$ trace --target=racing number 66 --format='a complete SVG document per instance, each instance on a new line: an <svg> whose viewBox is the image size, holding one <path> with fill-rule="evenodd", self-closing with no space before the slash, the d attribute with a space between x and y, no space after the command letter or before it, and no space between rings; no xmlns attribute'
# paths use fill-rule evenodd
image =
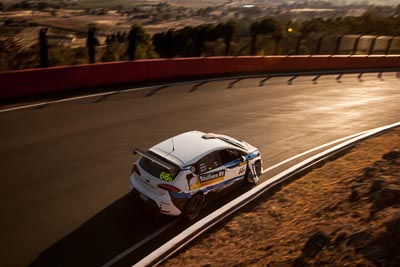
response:
<svg viewBox="0 0 400 267"><path fill-rule="evenodd" d="M159 177L160 179L168 182L172 182L172 178L170 174L165 172L162 172Z"/></svg>

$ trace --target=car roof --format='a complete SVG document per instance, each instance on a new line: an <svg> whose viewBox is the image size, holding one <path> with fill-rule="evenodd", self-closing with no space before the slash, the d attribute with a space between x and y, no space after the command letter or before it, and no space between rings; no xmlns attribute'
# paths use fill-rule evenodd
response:
<svg viewBox="0 0 400 267"><path fill-rule="evenodd" d="M246 144L225 135L206 133L199 131L189 131L191 132L186 132L168 139L150 148L151 151L175 163L181 167L194 163L202 157L210 152L218 149L231 148L246 151L247 149Z"/></svg>

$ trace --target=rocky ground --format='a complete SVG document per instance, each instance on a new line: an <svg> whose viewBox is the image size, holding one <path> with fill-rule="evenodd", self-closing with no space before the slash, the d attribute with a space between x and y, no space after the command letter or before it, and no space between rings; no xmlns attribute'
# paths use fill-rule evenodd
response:
<svg viewBox="0 0 400 267"><path fill-rule="evenodd" d="M328 163L278 191L271 197L266 197L227 220L222 224L198 239L177 255L165 262L162 266L400 266L400 128L385 134L362 142L345 155Z"/></svg>

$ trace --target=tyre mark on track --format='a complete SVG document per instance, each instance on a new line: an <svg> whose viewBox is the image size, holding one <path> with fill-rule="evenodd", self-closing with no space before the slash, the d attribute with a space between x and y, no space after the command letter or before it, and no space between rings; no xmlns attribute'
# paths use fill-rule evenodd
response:
<svg viewBox="0 0 400 267"><path fill-rule="evenodd" d="M193 86L188 92L194 92L201 86L205 84L209 83L209 81L205 81L198 83L194 85Z"/></svg>
<svg viewBox="0 0 400 267"><path fill-rule="evenodd" d="M114 92L107 94L99 97L99 98L92 102L94 103L98 103L102 102L106 100L114 95L118 94L120 92Z"/></svg>
<svg viewBox="0 0 400 267"><path fill-rule="evenodd" d="M168 85L164 85L159 87L158 87L152 90L147 94L146 93L145 97L150 97L154 95L161 90L165 89L166 88L170 86Z"/></svg>
<svg viewBox="0 0 400 267"><path fill-rule="evenodd" d="M259 87L260 87L264 86L265 82L272 78L273 77L268 76L270 77L267 77L263 79L259 82Z"/></svg>
<svg viewBox="0 0 400 267"><path fill-rule="evenodd" d="M231 82L230 82L227 88L228 89L230 89L234 87L234 85L244 79L242 78L240 78L235 80Z"/></svg>

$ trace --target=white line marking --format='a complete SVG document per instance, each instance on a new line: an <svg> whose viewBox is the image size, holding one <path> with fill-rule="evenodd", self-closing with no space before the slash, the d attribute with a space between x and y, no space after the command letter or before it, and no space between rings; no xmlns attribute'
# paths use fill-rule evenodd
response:
<svg viewBox="0 0 400 267"><path fill-rule="evenodd" d="M125 257L133 251L140 247L165 231L173 226L178 222L180 221L180 218L177 218L177 219L173 221L156 231L151 234L152 235L147 236L131 247L127 249L106 263L101 266L102 267L109 267L111 266L120 260Z"/></svg>
<svg viewBox="0 0 400 267"><path fill-rule="evenodd" d="M266 169L263 169L262 174L266 174L265 173L274 169L282 165L300 157L310 153L326 147L332 145L336 143L341 142L354 137L367 133L370 130L366 130L368 131L365 131L348 136L335 140L325 144L319 146L301 153L289 158L274 165Z"/></svg>
<svg viewBox="0 0 400 267"><path fill-rule="evenodd" d="M101 96L112 94L129 92L139 90L143 90L152 88L154 87L144 87L142 88L136 88L118 91L109 91L104 93L92 94L83 96L67 98L58 100L42 102L34 104L16 107L0 110L0 113L5 112L18 110L41 106L58 103L66 102L83 99Z"/></svg>

